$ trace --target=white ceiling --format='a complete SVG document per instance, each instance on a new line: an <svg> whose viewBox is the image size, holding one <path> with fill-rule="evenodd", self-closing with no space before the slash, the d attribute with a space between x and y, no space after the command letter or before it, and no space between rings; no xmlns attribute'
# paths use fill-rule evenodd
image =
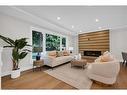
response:
<svg viewBox="0 0 127 95"><path fill-rule="evenodd" d="M57 32L63 32L63 33L75 35L75 34L80 33L80 29L83 32L90 32L105 29L110 29L115 28L122 27L127 25L127 6L18 6L14 7L0 7L0 8L2 11L12 15L15 16L22 18L20 19L28 20L34 23L33 19L34 20L36 20L36 25L37 23L41 26L42 26L51 30L53 30ZM10 8L13 9L14 13L10 12ZM61 17L61 19L57 21L57 17ZM100 22L96 22L95 19L98 19L99 21ZM72 29L72 24L75 27L73 28ZM21 16L21 13L25 15ZM14 14L16 11L16 14L14 15ZM32 17L31 19L29 18ZM19 13L20 11L20 15ZM38 19L38 22L37 21ZM102 28L99 28L100 27Z"/></svg>

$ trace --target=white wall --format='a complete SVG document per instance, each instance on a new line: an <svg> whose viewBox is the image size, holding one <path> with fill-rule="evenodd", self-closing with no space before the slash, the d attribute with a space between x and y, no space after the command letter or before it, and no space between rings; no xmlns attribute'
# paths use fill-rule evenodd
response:
<svg viewBox="0 0 127 95"><path fill-rule="evenodd" d="M30 25L26 23L20 21L16 19L14 19L8 16L2 15L0 15L0 23L1 21L0 26L1 26L0 29L1 30L0 33L2 35L9 37L13 39L15 39L23 37L31 38L30 27ZM7 48L3 50L2 55L2 60L3 62L2 69L1 73L2 71L2 76L5 75L11 74L10 73L12 69L12 65L11 54L11 49ZM32 67L32 64L30 64L32 60L31 59L31 54L28 54L26 58L22 60L20 66L21 70L23 70L28 69ZM5 42L1 40L0 41L0 46L6 45L5 44ZM28 39L28 41L31 45L31 39Z"/></svg>
<svg viewBox="0 0 127 95"><path fill-rule="evenodd" d="M49 33L58 35L62 36L66 36L67 38L68 39L74 38L72 37L69 35L70 36L62 35L62 34L50 31L44 29L34 25L18 19L5 15L1 14L3 15L0 15L0 35L3 35L9 37L13 39L22 38L20 37L24 37L31 38L27 41L31 44L32 44L32 34L31 30L34 29L42 31L44 33ZM2 58L3 64L2 69L1 73L2 71L2 76L10 74L12 69L11 53L11 49L4 49L2 53ZM32 68L32 59L31 52L28 56L21 61L20 67L22 71L25 70ZM68 40L67 44L68 44L68 48L70 46L72 46L75 47L71 44L74 43L74 40ZM0 46L6 45L5 44L5 42L1 40L0 41Z"/></svg>
<svg viewBox="0 0 127 95"><path fill-rule="evenodd" d="M69 40L70 46L74 48L73 52L74 54L78 54L78 36L73 36L72 38L71 36Z"/></svg>
<svg viewBox="0 0 127 95"><path fill-rule="evenodd" d="M127 52L127 27L122 27L124 28L115 29L111 29L110 32L110 50L121 62L122 58L121 52Z"/></svg>

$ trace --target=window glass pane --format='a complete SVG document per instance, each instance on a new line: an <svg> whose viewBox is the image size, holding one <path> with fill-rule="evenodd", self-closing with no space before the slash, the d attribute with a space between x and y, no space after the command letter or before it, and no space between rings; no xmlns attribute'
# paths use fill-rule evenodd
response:
<svg viewBox="0 0 127 95"><path fill-rule="evenodd" d="M60 51L60 37L55 35L47 34L46 35L46 51L49 51L56 50Z"/></svg>
<svg viewBox="0 0 127 95"><path fill-rule="evenodd" d="M62 37L62 50L66 50L66 38L64 37Z"/></svg>
<svg viewBox="0 0 127 95"><path fill-rule="evenodd" d="M62 47L66 47L66 38L64 36L62 39Z"/></svg>
<svg viewBox="0 0 127 95"><path fill-rule="evenodd" d="M33 59L35 59L38 52L42 52L43 50L43 34L40 32L36 31L32 31L32 44L33 48L32 53L33 57L32 55Z"/></svg>

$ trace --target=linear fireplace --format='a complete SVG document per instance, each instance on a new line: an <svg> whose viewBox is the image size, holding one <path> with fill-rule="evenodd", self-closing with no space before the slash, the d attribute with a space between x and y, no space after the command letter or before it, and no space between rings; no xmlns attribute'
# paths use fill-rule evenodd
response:
<svg viewBox="0 0 127 95"><path fill-rule="evenodd" d="M101 51L84 51L84 56L90 56L99 57L101 55Z"/></svg>

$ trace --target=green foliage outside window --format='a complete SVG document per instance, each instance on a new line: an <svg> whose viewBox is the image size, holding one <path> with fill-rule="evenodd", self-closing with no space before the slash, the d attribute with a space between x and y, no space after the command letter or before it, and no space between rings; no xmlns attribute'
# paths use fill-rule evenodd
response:
<svg viewBox="0 0 127 95"><path fill-rule="evenodd" d="M32 31L32 42L33 48L33 52L42 52L43 50L43 34L41 33L42 32Z"/></svg>
<svg viewBox="0 0 127 95"><path fill-rule="evenodd" d="M62 47L66 47L66 38L64 36L62 39Z"/></svg>
<svg viewBox="0 0 127 95"><path fill-rule="evenodd" d="M33 31L32 32L32 47L33 45L32 54L32 58L35 59L36 59L36 57L38 53L43 51L43 34L41 32Z"/></svg>
<svg viewBox="0 0 127 95"><path fill-rule="evenodd" d="M47 34L46 35L46 51L50 51L55 50L60 51L60 37L55 35Z"/></svg>

